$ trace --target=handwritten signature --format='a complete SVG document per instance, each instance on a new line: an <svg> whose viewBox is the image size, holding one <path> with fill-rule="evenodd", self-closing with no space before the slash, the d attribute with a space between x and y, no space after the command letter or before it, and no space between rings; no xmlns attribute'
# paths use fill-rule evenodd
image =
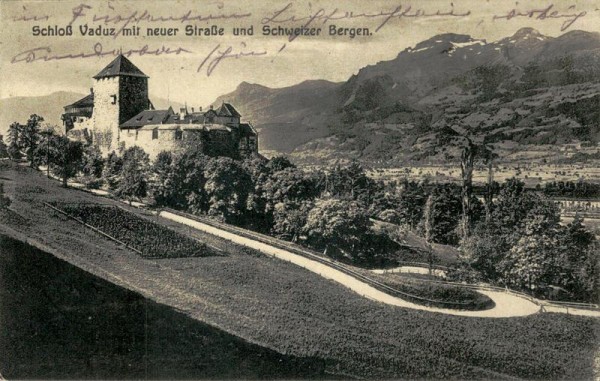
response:
<svg viewBox="0 0 600 381"><path fill-rule="evenodd" d="M561 31L564 31L573 25L578 20L586 15L586 11L571 13L575 9L575 5L571 5L564 13L554 9L554 4L551 4L544 8L531 9L523 11L515 8L511 9L506 15L494 15L493 20L502 19L509 20L518 17L525 17L538 20L555 19L566 19L561 26Z"/></svg>
<svg viewBox="0 0 600 381"><path fill-rule="evenodd" d="M221 44L218 44L203 60L197 68L197 72L200 72L206 66L206 74L208 78L220 63L224 60L233 58L238 59L243 57L262 56L266 55L268 51L244 51L234 52L233 46L229 46L223 50L218 50L221 48ZM242 43L243 47L246 47L245 43Z"/></svg>
<svg viewBox="0 0 600 381"><path fill-rule="evenodd" d="M157 56L164 55L176 55L190 53L192 52L181 47L173 48L162 45L161 47L153 49L146 45L138 49L128 49L130 50L117 49L105 50L101 43L97 42L93 47L92 52L85 52L62 54L54 54L51 47L47 46L39 47L23 51L14 56L11 60L11 64L20 63L32 63L38 61L50 61L70 59L77 59L94 57L115 56L122 54L128 57L132 55L140 55L138 56L151 55Z"/></svg>

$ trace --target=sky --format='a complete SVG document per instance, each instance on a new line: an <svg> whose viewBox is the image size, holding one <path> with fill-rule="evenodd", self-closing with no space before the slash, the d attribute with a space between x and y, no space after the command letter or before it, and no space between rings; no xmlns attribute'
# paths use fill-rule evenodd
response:
<svg viewBox="0 0 600 381"><path fill-rule="evenodd" d="M290 86L306 80L323 79L336 82L345 81L362 67L393 58L401 51L435 35L445 33L467 34L475 38L493 41L510 36L523 27L531 27L548 36L557 36L572 30L600 31L600 1L502 1L498 0L410 1L363 0L237 1L132 0L126 1L67 0L63 1L32 1L4 0L0 3L0 98L46 95L58 91L71 91L86 94L93 85L93 77L121 51L149 77L150 95L190 105L207 106L219 96L234 90L241 82L255 83L274 88ZM321 28L319 35L299 36L290 40L289 36L265 36L262 28L302 28ZM223 29L223 35L189 36L185 34L186 28L204 28L214 26ZM72 28L72 36L42 36L42 32L57 28L64 30L69 24ZM148 28L163 28L164 32L178 28L175 36L148 36ZM113 27L115 36L82 35L86 28L96 31L99 27L109 34ZM254 35L233 35L234 28L251 28ZM139 36L125 36L123 29L139 27ZM367 35L350 37L351 28L361 29ZM337 30L346 28L346 33L329 34L333 24Z"/></svg>

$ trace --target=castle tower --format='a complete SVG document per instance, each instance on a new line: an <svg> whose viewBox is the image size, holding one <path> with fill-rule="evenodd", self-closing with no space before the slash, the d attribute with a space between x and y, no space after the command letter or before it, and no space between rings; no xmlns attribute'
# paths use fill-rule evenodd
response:
<svg viewBox="0 0 600 381"><path fill-rule="evenodd" d="M148 88L148 77L124 56L120 55L94 77L93 94L94 105L92 119L92 127L93 141L105 152L118 149L120 140L120 125L142 111L149 109Z"/></svg>

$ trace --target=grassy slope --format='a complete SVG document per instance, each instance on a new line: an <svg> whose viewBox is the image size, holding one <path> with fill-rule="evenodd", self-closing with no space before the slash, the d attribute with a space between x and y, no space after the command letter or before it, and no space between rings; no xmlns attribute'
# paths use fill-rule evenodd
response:
<svg viewBox="0 0 600 381"><path fill-rule="evenodd" d="M14 240L0 237L0 317L2 324L0 335L0 370L7 379L116 379L254 378L295 378L310 377L323 378L324 362L314 359L299 359L247 343L237 337L190 318L164 305L160 305L90 274L51 255Z"/></svg>
<svg viewBox="0 0 600 381"><path fill-rule="evenodd" d="M22 168L18 172L0 168L0 178L14 199L13 208L33 222L28 226L18 226L20 232L67 256L86 270L98 272L94 265L119 276L112 281L129 287L158 302L175 306L188 315L252 342L286 354L298 356L315 356L327 360L331 372L371 377L420 377L499 378L505 376L537 378L591 379L600 328L597 320L563 315L546 314L514 319L476 319L448 316L387 306L367 300L336 284L292 265L274 259L234 254L226 257L188 258L156 260L143 259L83 229L78 224L55 217L40 205L40 201L90 201L96 198L79 191L61 189L38 173ZM213 244L227 246L217 240Z"/></svg>

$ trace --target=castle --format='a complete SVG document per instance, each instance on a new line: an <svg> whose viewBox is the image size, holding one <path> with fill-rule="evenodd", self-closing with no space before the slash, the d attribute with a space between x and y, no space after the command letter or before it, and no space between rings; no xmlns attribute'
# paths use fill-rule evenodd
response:
<svg viewBox="0 0 600 381"><path fill-rule="evenodd" d="M219 107L202 112L200 107L197 112L191 107L191 112L185 107L176 112L170 107L166 110L156 110L148 96L148 77L123 55L119 55L94 77L94 83L89 95L65 107L62 119L66 135L73 139L81 140L98 146L104 155L117 150L139 145L153 159L162 151L174 151L182 147L187 143L195 145L205 153L211 155L222 155L234 157L245 157L258 152L258 135L251 123L240 123L241 116L231 104L225 102Z"/></svg>

